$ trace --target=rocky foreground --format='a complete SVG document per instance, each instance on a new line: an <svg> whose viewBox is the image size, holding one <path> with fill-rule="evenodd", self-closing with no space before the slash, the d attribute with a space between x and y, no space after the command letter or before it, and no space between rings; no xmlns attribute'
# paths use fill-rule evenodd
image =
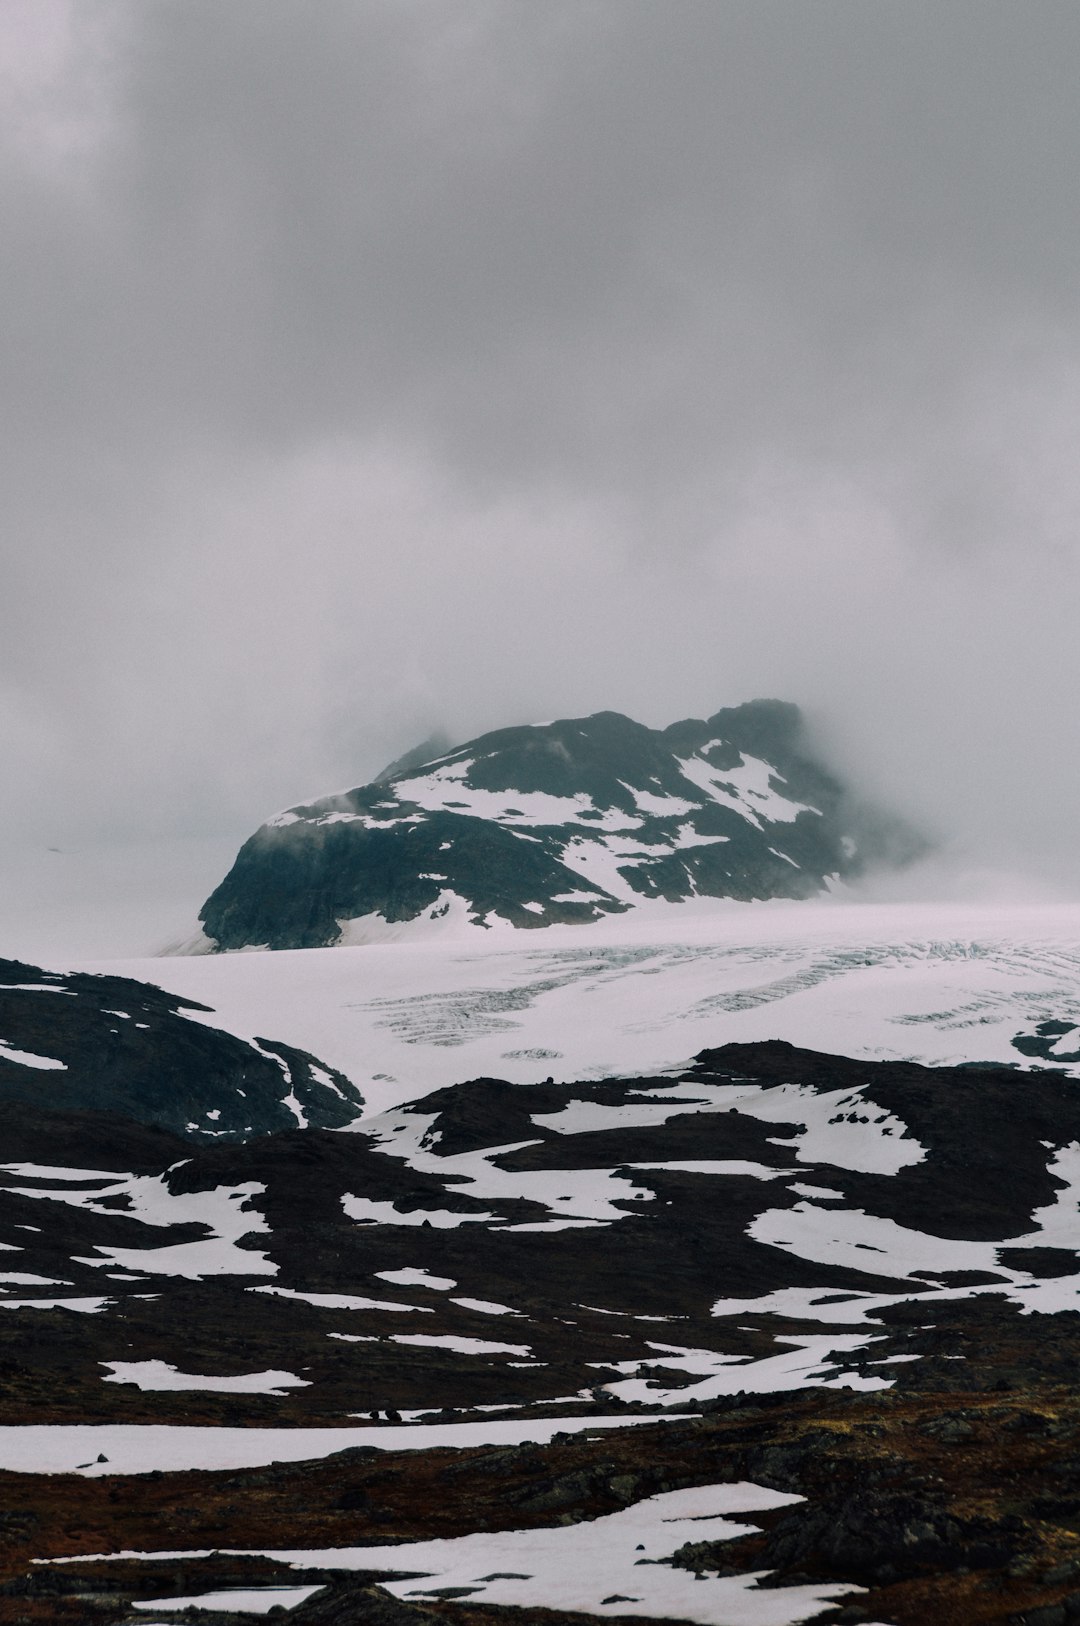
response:
<svg viewBox="0 0 1080 1626"><path fill-rule="evenodd" d="M397 1600L378 1587L386 1565L342 1573L323 1563L291 1565L219 1549L343 1548L591 1521L651 1496L698 1484L747 1480L807 1499L753 1516L754 1531L732 1539L686 1541L670 1554L669 1566L704 1578L765 1573L771 1590L847 1582L860 1589L808 1617L821 1622L1025 1622L1046 1626L1080 1617L1080 1404L1072 1380L1080 1334L1076 1316L1057 1318L1051 1331L985 1302L965 1309L917 1338L925 1356L917 1382L911 1366L894 1389L862 1394L833 1390L712 1401L702 1417L535 1445L401 1453L349 1450L323 1461L227 1474L156 1474L134 1478L5 1474L0 1618L13 1621L124 1622L149 1618L130 1606L141 1599L203 1594L222 1588L321 1583L319 1591L287 1613L296 1626L445 1619L465 1625L581 1620L581 1613L484 1605L464 1595ZM198 1558L42 1565L34 1560L92 1552L218 1549ZM940 1387L946 1357L961 1351L979 1364L979 1387ZM181 1618L227 1626L261 1617L219 1609L186 1611ZM604 1618L635 1619L632 1598L605 1606ZM751 1603L746 1613L717 1618L752 1621L762 1618Z"/></svg>
<svg viewBox="0 0 1080 1626"><path fill-rule="evenodd" d="M256 1620L276 1606L292 1623L653 1619L774 1626L805 1620L895 1623L1061 1622L1080 1617L1080 1094L1061 1074L856 1062L772 1044L714 1049L673 1075L522 1087L474 1079L338 1131L301 1127L217 1141L103 1113L54 1111L9 1098L0 1115L0 1620L98 1623Z"/></svg>

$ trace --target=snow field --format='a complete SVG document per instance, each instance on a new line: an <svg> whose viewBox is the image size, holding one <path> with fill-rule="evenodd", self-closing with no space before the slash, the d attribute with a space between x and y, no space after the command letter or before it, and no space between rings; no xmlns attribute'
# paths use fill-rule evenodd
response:
<svg viewBox="0 0 1080 1626"><path fill-rule="evenodd" d="M550 927L539 933L429 923L449 935L347 948L96 962L70 967L133 976L211 1006L190 1016L249 1040L262 1034L291 1043L341 1070L362 1090L372 1114L467 1077L490 1076L528 1084L549 1073L565 1079L644 1074L678 1068L702 1047L775 1038L833 1053L951 1065L972 1060L1024 1063L1011 1042L1019 1028L1050 1016L1080 1021L1080 909L1073 906L1018 907L876 904L832 900L744 905L702 898L675 905L659 903L590 926Z"/></svg>

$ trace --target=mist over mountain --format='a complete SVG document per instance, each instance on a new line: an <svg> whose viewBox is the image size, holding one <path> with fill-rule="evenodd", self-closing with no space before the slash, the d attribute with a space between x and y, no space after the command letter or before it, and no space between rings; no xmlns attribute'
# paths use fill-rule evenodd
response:
<svg viewBox="0 0 1080 1626"><path fill-rule="evenodd" d="M154 841L190 912L221 872L190 883L177 846L205 839L237 848L263 809L295 804L315 787L357 783L441 725L459 742L499 726L617 707L653 726L743 693L795 694L835 741L827 757L974 863L1039 872L1056 888L1080 882L1073 829L1080 758L1066 743L1080 667L1071 621L1080 579L1076 534L1080 350L1074 167L1080 13L1060 0L1029 10L992 1L868 6L845 0L685 7L673 18L642 0L509 8L434 0L422 9L343 0L265 5L9 0L0 19L0 50L18 113L0 127L7 243L4 637L0 880L38 944L56 867L107 912L112 849Z"/></svg>
<svg viewBox="0 0 1080 1626"><path fill-rule="evenodd" d="M809 898L877 863L906 861L925 850L926 843L899 821L862 807L811 754L797 706L759 699L702 719L687 719L654 731L616 712L496 731L447 752L430 740L386 768L371 784L291 809L270 820L246 842L229 873L200 913L206 936L217 948L295 948L363 941L382 927L413 927L421 933L460 923L533 929L554 924L590 923L654 903L675 904L698 898Z"/></svg>

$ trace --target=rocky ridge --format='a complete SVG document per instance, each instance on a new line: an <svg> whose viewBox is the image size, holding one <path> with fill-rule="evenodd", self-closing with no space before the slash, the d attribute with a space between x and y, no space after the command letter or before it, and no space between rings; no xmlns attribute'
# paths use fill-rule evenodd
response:
<svg viewBox="0 0 1080 1626"><path fill-rule="evenodd" d="M156 1126L195 1141L235 1140L305 1125L329 1129L349 1124L363 1111L363 1095L344 1075L294 1046L261 1037L248 1042L198 1019L209 1008L134 979L100 974L48 971L18 962L0 960L0 1106L23 1105L32 1125L34 1111L92 1115L88 1128L70 1138L72 1149L102 1138L89 1132L98 1115L108 1114L128 1123Z"/></svg>

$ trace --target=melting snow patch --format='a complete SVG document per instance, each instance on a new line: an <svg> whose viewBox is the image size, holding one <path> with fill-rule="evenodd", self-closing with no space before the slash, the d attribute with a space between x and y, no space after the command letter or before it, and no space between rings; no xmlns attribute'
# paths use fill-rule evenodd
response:
<svg viewBox="0 0 1080 1626"><path fill-rule="evenodd" d="M519 1315L523 1313L501 1303L465 1297L455 1297L451 1301L459 1306L482 1314L495 1315Z"/></svg>
<svg viewBox="0 0 1080 1626"><path fill-rule="evenodd" d="M567 797L542 792L492 791L471 786L464 781L474 762L471 758L438 767L432 772L396 781L394 789L401 803L415 804L429 811L440 811L445 808L489 819L498 819L507 825L540 826L582 822L582 815L602 814L600 819L588 819L603 828L623 828L640 824L640 820L615 809L597 810L588 794L580 793Z"/></svg>
<svg viewBox="0 0 1080 1626"><path fill-rule="evenodd" d="M754 1240L789 1252L800 1258L875 1275L906 1280L917 1271L1000 1271L997 1249L1004 1244L938 1238L861 1210L821 1208L805 1201L788 1210L768 1209L752 1221L746 1233Z"/></svg>
<svg viewBox="0 0 1080 1626"><path fill-rule="evenodd" d="M287 1587L271 1587L219 1590L193 1596L151 1599L133 1603L132 1607L139 1610L181 1611L189 1608L209 1611L225 1611L264 1615L277 1606L289 1611L323 1589L321 1584Z"/></svg>
<svg viewBox="0 0 1080 1626"><path fill-rule="evenodd" d="M72 997L78 997L73 989L68 988L48 983L31 983L27 984L9 984L4 987L4 992L21 991L44 992L68 995Z"/></svg>
<svg viewBox="0 0 1080 1626"><path fill-rule="evenodd" d="M549 1442L555 1433L624 1428L661 1421L653 1414L501 1419L467 1423L380 1425L309 1428L224 1427L158 1424L0 1425L0 1470L51 1474L81 1471L88 1477L157 1471L226 1470L318 1459L361 1446L393 1451Z"/></svg>
<svg viewBox="0 0 1080 1626"><path fill-rule="evenodd" d="M872 1318L870 1312L897 1301L894 1296L878 1296L861 1292L836 1291L824 1288L783 1288L756 1299L733 1298L717 1300L710 1313L718 1317L737 1315L777 1315L787 1319L847 1325L862 1325Z"/></svg>
<svg viewBox="0 0 1080 1626"><path fill-rule="evenodd" d="M705 753L723 742L711 741L690 759L676 759L683 777L706 793L707 797L714 802L728 807L759 828L763 828L765 822L794 822L802 813L809 812L819 815L817 810L798 802L774 788L779 777L769 763L751 756L744 756L740 766L729 769L718 769L705 759Z"/></svg>
<svg viewBox="0 0 1080 1626"><path fill-rule="evenodd" d="M465 1354L505 1353L529 1357L533 1354L531 1347L451 1335L411 1335L393 1334L392 1339L396 1343L446 1349Z"/></svg>
<svg viewBox="0 0 1080 1626"><path fill-rule="evenodd" d="M180 1372L173 1366L158 1359L139 1362L102 1362L111 1372L103 1381L124 1384L132 1384L143 1391L177 1391L200 1390L233 1393L250 1393L281 1396L290 1388L309 1386L309 1380L303 1380L288 1372L271 1370L228 1377L189 1374Z"/></svg>
<svg viewBox="0 0 1080 1626"><path fill-rule="evenodd" d="M60 1309L87 1314L101 1313L115 1303L113 1299L106 1297L10 1299L0 1297L0 1310L44 1310Z"/></svg>
<svg viewBox="0 0 1080 1626"><path fill-rule="evenodd" d="M371 1310L413 1313L435 1313L430 1307L363 1297L330 1293L308 1293L278 1286L260 1286L249 1290L288 1299L301 1301L318 1308L352 1310Z"/></svg>
<svg viewBox="0 0 1080 1626"><path fill-rule="evenodd" d="M456 1211L420 1209L401 1211L391 1201L380 1201L344 1194L342 1198L342 1207L348 1216L362 1223L374 1223L393 1226L429 1226L439 1229L452 1228L469 1223L481 1223L500 1219L494 1212L462 1213Z"/></svg>
<svg viewBox="0 0 1080 1626"><path fill-rule="evenodd" d="M403 1269L375 1272L377 1278L399 1285L408 1286L415 1285L441 1291L448 1290L457 1285L455 1279L435 1276L421 1268L408 1267Z"/></svg>
<svg viewBox="0 0 1080 1626"><path fill-rule="evenodd" d="M446 1596L450 1589L474 1603L537 1608L611 1617L630 1615L695 1622L697 1626L795 1626L861 1589L847 1583L814 1583L776 1588L758 1586L768 1572L700 1578L669 1563L672 1554L689 1541L723 1540L756 1533L759 1527L737 1517L795 1504L802 1498L743 1482L735 1484L703 1486L653 1496L618 1512L569 1526L476 1533L456 1538L344 1549L272 1551L261 1555L302 1568L373 1570L406 1577L379 1583L391 1594L403 1600Z"/></svg>
<svg viewBox="0 0 1080 1626"><path fill-rule="evenodd" d="M640 1127L662 1124L678 1114L692 1110L715 1111L724 1109L737 1092L728 1088L721 1103L712 1104L709 1097L716 1092L701 1087L690 1098L684 1093L673 1100L669 1091L657 1098L612 1105L573 1098L561 1109L553 1113L532 1115L532 1120L538 1127L568 1135L619 1128Z"/></svg>
<svg viewBox="0 0 1080 1626"><path fill-rule="evenodd" d="M67 1064L59 1060L20 1050L0 1040L0 1058L20 1065L42 1070L67 1070Z"/></svg>
<svg viewBox="0 0 1080 1626"><path fill-rule="evenodd" d="M649 1163L631 1163L623 1166L637 1170L648 1171L696 1173L719 1176L740 1176L763 1180L771 1180L796 1172L791 1169L777 1168L756 1162L743 1160L684 1160Z"/></svg>
<svg viewBox="0 0 1080 1626"><path fill-rule="evenodd" d="M589 1363L602 1369L639 1373L651 1367L685 1372L702 1380L678 1387L665 1387L661 1382L638 1376L602 1385L605 1391L626 1402L639 1401L662 1406L697 1404L728 1394L773 1392L813 1386L877 1389L891 1386L882 1378L865 1379L839 1370L833 1356L860 1350L873 1341L872 1335L831 1335L776 1338L776 1343L794 1346L785 1352L753 1361L708 1350L650 1342L648 1347L657 1353L650 1361L635 1359L619 1363Z"/></svg>
<svg viewBox="0 0 1080 1626"><path fill-rule="evenodd" d="M672 817L682 815L693 811L695 804L670 794L658 794L639 789L619 780L623 788L630 792L639 811L650 816L661 817Z"/></svg>

